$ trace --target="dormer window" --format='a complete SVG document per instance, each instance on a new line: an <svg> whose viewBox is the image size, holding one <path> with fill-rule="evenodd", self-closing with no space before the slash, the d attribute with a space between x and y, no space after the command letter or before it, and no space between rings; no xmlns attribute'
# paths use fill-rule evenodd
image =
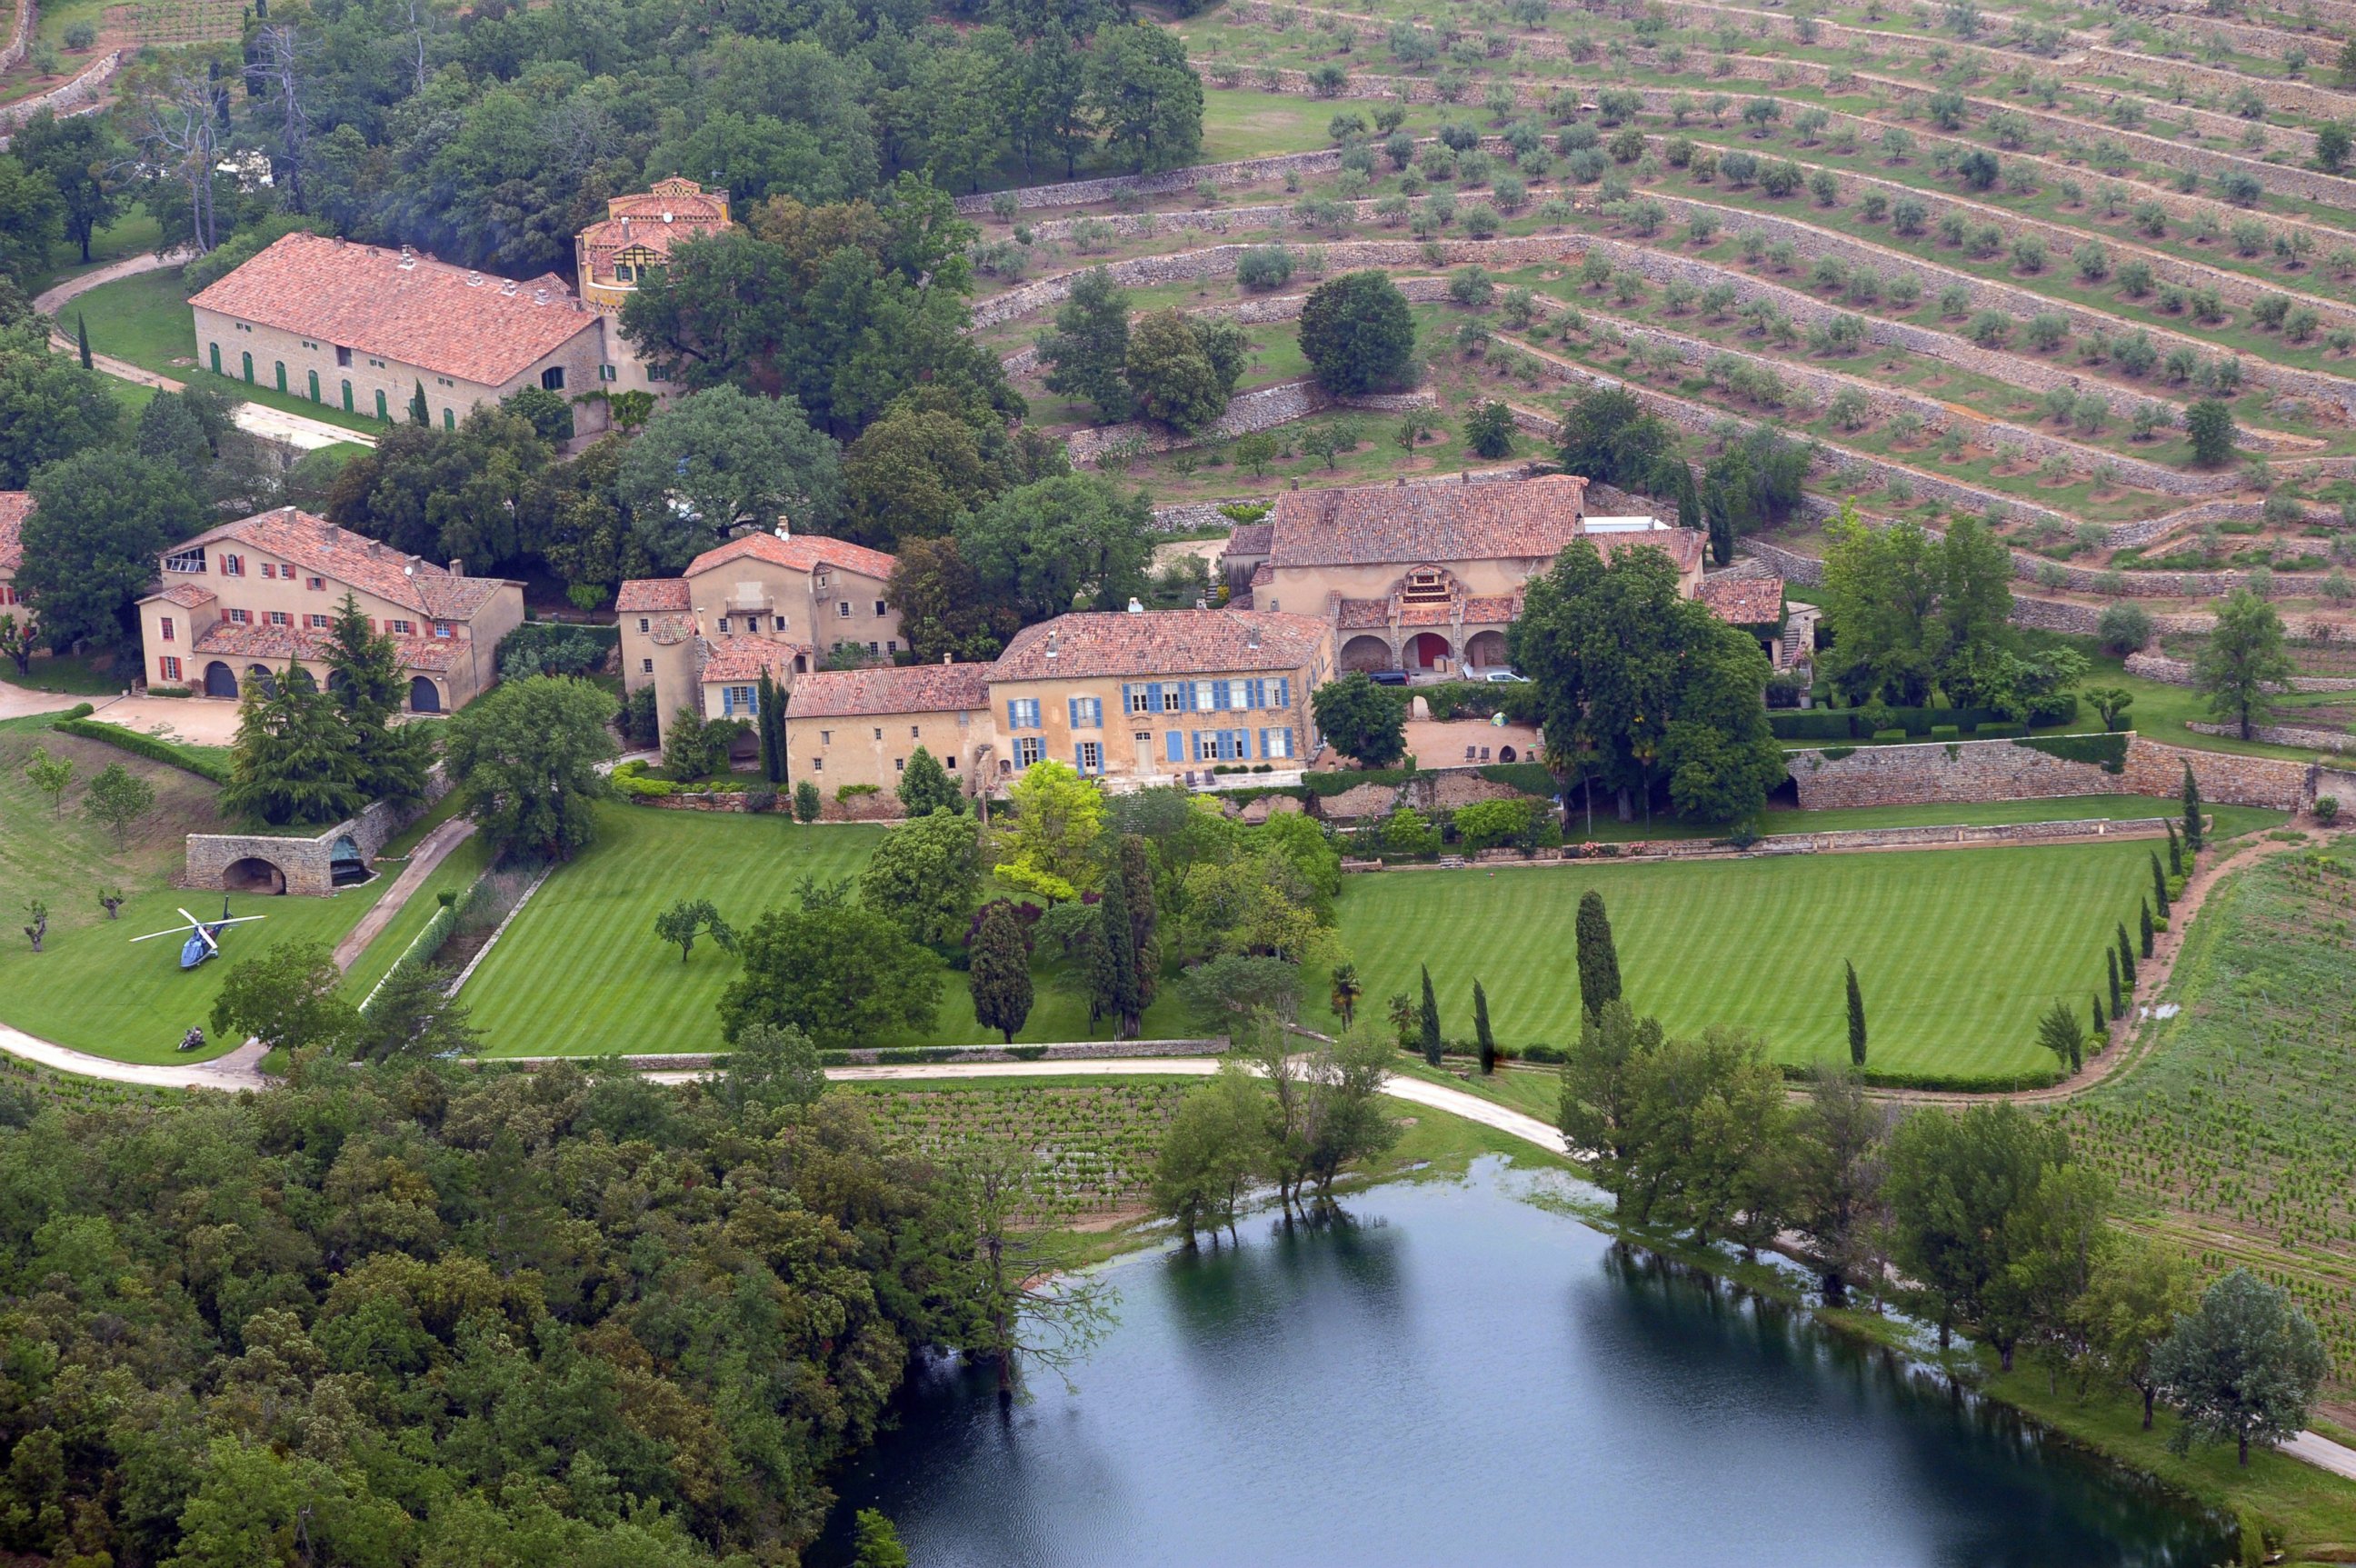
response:
<svg viewBox="0 0 2356 1568"><path fill-rule="evenodd" d="M170 573L201 575L207 570L205 550L200 547L168 555L164 560L164 570Z"/></svg>
<svg viewBox="0 0 2356 1568"><path fill-rule="evenodd" d="M637 270L631 263L616 263L614 270L616 281L627 283L635 281Z"/></svg>
<svg viewBox="0 0 2356 1568"><path fill-rule="evenodd" d="M1410 571L1404 582L1401 596L1405 602L1413 603L1445 602L1451 596L1450 585L1445 573L1434 568L1421 568Z"/></svg>

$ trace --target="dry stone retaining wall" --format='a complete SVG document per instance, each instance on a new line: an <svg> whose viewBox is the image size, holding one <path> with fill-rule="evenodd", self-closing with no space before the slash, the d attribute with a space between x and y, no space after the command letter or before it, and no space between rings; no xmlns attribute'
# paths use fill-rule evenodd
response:
<svg viewBox="0 0 2356 1568"><path fill-rule="evenodd" d="M16 0L9 39L5 48L0 48L0 72L12 69L25 59L29 49L36 14L32 0Z"/></svg>
<svg viewBox="0 0 2356 1568"><path fill-rule="evenodd" d="M2254 725L2250 738L2264 743L2339 754L2356 752L2356 736L2346 732L2290 725ZM2222 736L2240 736L2239 725L2188 721L2186 727L2198 733Z"/></svg>
<svg viewBox="0 0 2356 1568"><path fill-rule="evenodd" d="M2130 733L2123 773L2112 775L2094 764L2069 760L2008 740L1861 746L1835 758L1821 750L1794 751L1787 759L1802 809L1958 803L2120 792L2171 799L2179 792L2183 768L2190 764L2204 800L2297 811L2308 796L2309 769L2302 764L2169 746Z"/></svg>
<svg viewBox="0 0 2356 1568"><path fill-rule="evenodd" d="M324 897L333 893L334 848L343 838L352 839L363 864L371 862L391 838L423 813L447 789L447 782L438 769L430 777L428 800L412 806L397 807L387 801L374 802L359 814L308 838L264 834L188 834L186 843L186 886L195 888L222 890L229 868L247 858L263 861L281 872L286 894Z"/></svg>
<svg viewBox="0 0 2356 1568"><path fill-rule="evenodd" d="M88 112L96 105L100 91L115 74L123 59L122 51L116 50L101 57L68 81L45 92L0 107L0 128L20 125L46 109L64 117ZM0 151L5 151L9 138L0 135Z"/></svg>

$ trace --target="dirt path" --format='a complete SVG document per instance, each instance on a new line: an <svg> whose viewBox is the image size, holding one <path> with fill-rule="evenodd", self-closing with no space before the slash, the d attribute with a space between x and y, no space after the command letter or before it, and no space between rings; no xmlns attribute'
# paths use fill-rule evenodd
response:
<svg viewBox="0 0 2356 1568"><path fill-rule="evenodd" d="M219 1058L198 1062L153 1065L123 1062L59 1046L0 1023L0 1050L56 1070L83 1077L154 1088L213 1090L230 1092L265 1088L269 1081L258 1069L264 1048L252 1041Z"/></svg>
<svg viewBox="0 0 2356 1568"><path fill-rule="evenodd" d="M340 970L348 970L369 945L391 922L426 878L456 846L473 834L477 824L462 816L440 823L415 847L391 886L380 897L334 950L333 961Z"/></svg>
<svg viewBox="0 0 2356 1568"><path fill-rule="evenodd" d="M2268 856L2308 847L2305 842L2276 842L2259 837L2197 868L2172 906L2169 929L2156 935L2152 958L2138 961L2136 995L2146 1008L2162 996L2195 917L2222 879ZM2072 1098L2095 1087L2129 1062L2139 1059L2147 1046L2138 1036L2138 1026L2112 1023L2109 1046L2089 1059L2080 1072L2058 1085L2041 1089L1979 1093L1899 1090L1872 1090L1873 1098L1895 1102L1964 1105L2005 1099L2024 1103L2053 1101Z"/></svg>

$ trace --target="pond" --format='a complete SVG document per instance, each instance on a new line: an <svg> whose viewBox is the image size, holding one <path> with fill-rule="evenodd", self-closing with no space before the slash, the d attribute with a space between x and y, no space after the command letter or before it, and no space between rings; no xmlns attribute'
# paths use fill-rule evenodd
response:
<svg viewBox="0 0 2356 1568"><path fill-rule="evenodd" d="M1268 1218L1245 1225L1241 1247L1140 1255L1113 1265L1121 1320L1066 1391L1052 1373L1033 1379L1035 1401L1001 1416L990 1375L946 1361L916 1377L900 1404L901 1425L839 1482L843 1501L820 1561L838 1561L851 1510L880 1506L897 1522L916 1568L1184 1564L1243 1568L1697 1563L1815 1568L2198 1568L2233 1557L2220 1523L1878 1349L1833 1336L1796 1311L1632 1251L1527 1195L1558 1180L1483 1160L1465 1180L1390 1184L1349 1199L1347 1223L1288 1229Z"/></svg>

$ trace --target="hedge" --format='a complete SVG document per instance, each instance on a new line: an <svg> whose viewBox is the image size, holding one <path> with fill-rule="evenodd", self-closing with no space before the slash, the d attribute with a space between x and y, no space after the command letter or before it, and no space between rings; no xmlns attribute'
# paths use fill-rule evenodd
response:
<svg viewBox="0 0 2356 1568"><path fill-rule="evenodd" d="M1869 738L1875 733L1868 725L1865 707L1772 712L1768 714L1771 732L1777 739L1847 741ZM2007 721L2001 713L1990 709L1939 707L1887 707L1884 729L1896 728L1914 736L1929 736L1941 726L1953 726L1958 731L1977 731L1984 738ZM2078 699L2074 693L2063 693L2039 699L2028 709L2027 724L2039 726L2072 722L2078 716Z"/></svg>
<svg viewBox="0 0 2356 1568"><path fill-rule="evenodd" d="M1558 780L1544 764L1526 761L1484 765L1478 769L1480 777L1486 780L1508 786L1525 794L1550 800L1561 789Z"/></svg>
<svg viewBox="0 0 2356 1568"><path fill-rule="evenodd" d="M2099 765L2105 773L2122 775L2127 754L2127 735L2115 732L2045 737L2019 737L2013 744L2071 762Z"/></svg>
<svg viewBox="0 0 2356 1568"><path fill-rule="evenodd" d="M1868 1067L1857 1075L1860 1082L1869 1087L1946 1092L2006 1092L2052 1088L2065 1079L2058 1069L2040 1069L2008 1076L1980 1077L1935 1072L1892 1072ZM1783 1076L1788 1079L1804 1080L1814 1072L1813 1065L1781 1063Z"/></svg>
<svg viewBox="0 0 2356 1568"><path fill-rule="evenodd" d="M166 741L117 725L93 722L80 717L66 717L56 720L50 727L64 733L109 745L156 762L177 767L221 786L230 782L230 769L225 760L199 756Z"/></svg>

